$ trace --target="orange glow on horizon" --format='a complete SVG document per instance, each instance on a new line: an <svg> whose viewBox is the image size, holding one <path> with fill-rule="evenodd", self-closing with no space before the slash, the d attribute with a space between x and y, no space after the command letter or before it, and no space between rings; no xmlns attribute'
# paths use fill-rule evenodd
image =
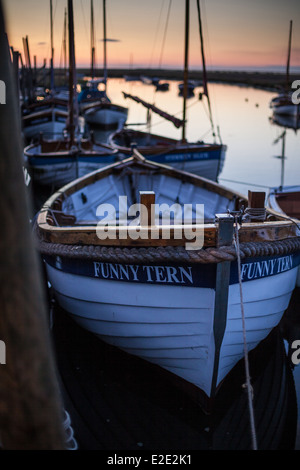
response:
<svg viewBox="0 0 300 470"><path fill-rule="evenodd" d="M259 67L276 65L285 68L286 64L289 20L294 17L291 59L291 66L300 66L300 32L295 7L300 11L297 0L285 0L284 4L278 0L272 2L272 9L262 2L240 2L237 6L237 0L201 2L203 17L204 43L207 67ZM163 47L163 38L166 19L167 3L160 0L151 0L153 2L109 0L107 4L107 21L108 37L114 40L107 43L108 57L108 68L171 68L182 69L184 58L184 1L174 0ZM22 38L28 35L31 59L36 55L38 67L42 66L44 59L50 62L50 17L48 0L4 0L7 20L7 28L10 45L23 54ZM90 67L90 0L74 0L75 46L77 68ZM54 14L54 67L64 66L62 46L64 13L66 2L53 0ZM190 42L189 67L202 69L196 7L191 1ZM96 68L103 68L102 13L102 2L94 0L96 40Z"/></svg>

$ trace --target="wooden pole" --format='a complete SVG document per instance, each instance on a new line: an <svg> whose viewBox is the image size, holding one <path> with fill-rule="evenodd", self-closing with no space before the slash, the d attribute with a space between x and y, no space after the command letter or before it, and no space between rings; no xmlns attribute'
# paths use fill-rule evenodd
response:
<svg viewBox="0 0 300 470"><path fill-rule="evenodd" d="M258 221L256 222L261 222L263 221L260 215L263 211L265 207L265 203L266 193L264 192L258 192L254 191L254 192L249 190L248 193L248 208L251 209L257 210L258 208L258 211L253 211L253 213L251 216L251 221L253 222Z"/></svg>
<svg viewBox="0 0 300 470"><path fill-rule="evenodd" d="M50 65L51 63L50 70L50 87L52 93L54 89L54 54L53 35L53 9L52 0L50 0L50 34L51 50L51 54Z"/></svg>
<svg viewBox="0 0 300 470"><path fill-rule="evenodd" d="M18 107L15 82L4 38L5 29L2 5L0 0L0 63L1 77L6 84L6 104L0 106L0 185L1 189L0 208L1 227L0 250L0 338L6 345L6 363L0 365L0 437L3 448L9 450L45 450L64 449L64 435L62 427L63 408L60 398L55 365L47 321L46 298L41 281L42 273L29 222L30 210L25 188L22 161L21 131L18 116Z"/></svg>
<svg viewBox="0 0 300 470"><path fill-rule="evenodd" d="M151 227L151 225L155 225L155 192L151 191L140 191L140 206L141 204L140 213L140 225L142 226L146 226Z"/></svg>
<svg viewBox="0 0 300 470"><path fill-rule="evenodd" d="M214 397L216 392L219 367L219 363L221 348L227 322L228 301L231 261L224 261L216 264L216 284L215 295L214 318L214 322L213 326L215 346L215 354L213 372L211 390L211 396ZM231 245L233 240L234 217L228 214L216 214L216 222L218 225L218 247Z"/></svg>
<svg viewBox="0 0 300 470"><path fill-rule="evenodd" d="M94 17L93 0L91 0L91 78L94 79L95 58L95 42L94 23Z"/></svg>
<svg viewBox="0 0 300 470"><path fill-rule="evenodd" d="M292 32L293 22L294 21L290 20L289 32L288 49L287 61L286 72L286 91L289 92L290 90L290 82L290 59L291 50Z"/></svg>

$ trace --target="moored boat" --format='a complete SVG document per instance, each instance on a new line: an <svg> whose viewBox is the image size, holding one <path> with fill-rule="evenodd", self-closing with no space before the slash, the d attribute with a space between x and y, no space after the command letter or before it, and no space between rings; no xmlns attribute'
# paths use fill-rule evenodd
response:
<svg viewBox="0 0 300 470"><path fill-rule="evenodd" d="M263 340L280 321L288 304L295 285L300 257L300 233L296 225L263 208L264 194L249 193L249 199L206 179L143 159L138 152L134 151L135 156L78 179L61 189L48 200L38 215L35 228L38 247L45 261L48 277L58 302L80 325L110 344L162 367L211 398L216 394L226 376L244 355L244 332L249 351ZM240 281L242 285L246 332L244 331L241 310ZM239 229L237 241L235 227Z"/></svg>
<svg viewBox="0 0 300 470"><path fill-rule="evenodd" d="M95 48L94 44L95 40L94 35L94 25L93 0L91 0L91 66L92 78L90 90L83 90L83 95L79 97L80 110L86 121L89 125L100 127L103 129L118 129L123 127L127 119L128 113L128 109L120 105L111 102L107 95L107 42L108 40L106 36L106 0L102 0L103 8L103 27L104 61L103 65L104 73L104 77L101 81L104 85L104 90L98 90L99 83L93 83Z"/></svg>
<svg viewBox="0 0 300 470"><path fill-rule="evenodd" d="M204 142L190 143L186 143L182 141L151 133L143 132L134 129L124 128L112 133L108 138L108 142L112 148L116 149L120 155L127 158L131 155L132 149L132 145L135 145L142 154L148 159L154 162L170 165L175 168L183 171L187 171L204 177L211 180L216 181L223 167L226 153L226 146L221 144L213 144Z"/></svg>
<svg viewBox="0 0 300 470"><path fill-rule="evenodd" d="M282 186L270 190L268 197L268 204L272 209L280 214L286 219L293 221L297 224L300 230L300 186ZM299 267L298 274L296 283L297 287L300 287L300 269Z"/></svg>
<svg viewBox="0 0 300 470"><path fill-rule="evenodd" d="M290 87L290 59L291 53L292 33L293 23L291 19L290 24L289 31L288 50L286 72L286 83L285 88L278 93L270 102L270 107L273 111L274 116L288 116L297 120L298 121L300 117L300 105L293 102L293 93Z"/></svg>
<svg viewBox="0 0 300 470"><path fill-rule="evenodd" d="M68 118L64 135L51 139L45 139L42 135L39 142L28 146L24 150L25 167L27 166L30 174L35 182L42 185L49 185L56 187L63 185L82 175L113 162L116 158L117 151L104 144L97 144L91 136L85 139L83 138L80 123L76 90L76 75L74 34L73 11L73 5L72 0L68 0L69 29L69 71Z"/></svg>
<svg viewBox="0 0 300 470"><path fill-rule="evenodd" d="M286 129L279 137L276 142L280 139L282 140L282 150L280 158L281 160L281 182L279 186L272 188L270 188L267 201L268 206L279 214L284 218L292 221L300 228L300 185L288 186L284 184L285 157L285 151ZM299 269L297 284L300 288L300 267Z"/></svg>
<svg viewBox="0 0 300 470"><path fill-rule="evenodd" d="M213 143L201 141L189 142L186 137L186 123L187 112L186 105L188 97L189 84L188 75L188 58L190 7L189 0L185 1L185 50L184 67L183 106L182 119L179 119L138 97L123 92L125 98L129 98L142 104L147 110L147 121L149 125L147 130L143 132L125 127L116 131L109 136L109 142L112 147L116 148L119 152L128 157L131 153L131 145L135 143L139 151L151 161L164 163L181 170L191 172L209 179L216 181L223 167L227 148L221 141L217 143L212 116L210 99L209 95L204 52L200 9L200 5L199 1L197 2L203 72L203 92L201 96L205 96L207 100L208 111L212 132L214 139ZM171 122L178 128L182 128L182 134L180 139L171 139L163 135L156 135L151 132L150 117L152 112L157 113L165 119Z"/></svg>

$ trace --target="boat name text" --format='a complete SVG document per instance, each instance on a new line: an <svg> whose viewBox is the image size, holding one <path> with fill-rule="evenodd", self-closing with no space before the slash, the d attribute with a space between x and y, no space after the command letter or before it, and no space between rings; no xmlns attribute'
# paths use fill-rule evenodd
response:
<svg viewBox="0 0 300 470"><path fill-rule="evenodd" d="M293 257L290 255L283 257L249 263L243 263L241 266L241 273L242 281L252 280L253 279L270 276L276 274L283 273L281 272L287 271L293 268Z"/></svg>
<svg viewBox="0 0 300 470"><path fill-rule="evenodd" d="M192 267L157 266L145 265L124 265L112 263L94 262L94 274L97 278L116 280L124 280L132 282L163 283L169 283L193 285Z"/></svg>

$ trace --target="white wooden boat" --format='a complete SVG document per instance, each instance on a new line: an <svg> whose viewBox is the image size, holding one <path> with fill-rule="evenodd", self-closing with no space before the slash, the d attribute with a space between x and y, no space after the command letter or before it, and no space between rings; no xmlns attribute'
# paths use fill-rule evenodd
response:
<svg viewBox="0 0 300 470"><path fill-rule="evenodd" d="M276 188L270 191L268 201L271 208L279 213L296 220L300 222L300 186L285 186Z"/></svg>
<svg viewBox="0 0 300 470"><path fill-rule="evenodd" d="M299 104L297 104L293 103L292 98L292 94L293 93L289 92L287 93L283 93L278 95L272 99L270 103L270 107L273 111L274 115L284 116L288 116L294 119L300 118L300 108Z"/></svg>
<svg viewBox="0 0 300 470"><path fill-rule="evenodd" d="M48 200L38 215L35 228L38 247L44 259L48 277L58 302L81 326L110 344L153 363L170 372L179 380L210 398L214 396L229 372L244 355L243 328L236 249L232 241L236 211L246 210L239 232L243 302L248 350L255 348L280 321L288 304L295 285L300 256L300 231L290 220L283 220L269 211L266 220L256 221L252 219L265 212L260 203L255 204L255 197L265 198L265 193L251 194L249 201L242 196L206 179L144 160L136 150L133 157L76 180L61 189ZM204 219L200 223L196 204L204 204ZM180 218L184 204L189 204L188 217ZM169 219L174 209L174 221ZM162 223L158 212L163 212Z"/></svg>
<svg viewBox="0 0 300 470"><path fill-rule="evenodd" d="M280 139L282 140L282 149L280 158L281 160L281 182L279 186L270 189L267 202L268 206L279 214L284 218L293 221L300 228L300 186L288 186L284 185L284 169L286 156L285 155L286 129L282 134L276 141ZM300 268L299 270L297 282L297 286L300 287Z"/></svg>
<svg viewBox="0 0 300 470"><path fill-rule="evenodd" d="M189 9L189 1L186 1L185 14L185 51L183 97L183 111L182 119L177 118L151 104L146 102L138 97L123 92L124 97L132 99L137 102L141 103L147 110L147 120L150 124L150 113L153 112L158 114L174 124L178 128L182 128L182 134L181 139L171 139L167 137L153 134L149 125L148 129L144 132L134 130L127 127L118 130L110 135L108 141L112 147L116 148L119 152L128 157L131 153L131 145L135 143L139 151L149 160L169 165L181 170L191 172L209 179L216 181L223 168L227 146L221 143L216 142L209 95L208 89L201 23L200 6L198 1L198 18L200 33L200 37L203 71L203 91L202 95L206 97L214 141L213 143L201 141L191 142L187 141L186 136L186 104L188 97L189 86L188 73L188 46L190 10Z"/></svg>
<svg viewBox="0 0 300 470"><path fill-rule="evenodd" d="M102 0L103 8L103 25L104 63L103 62L104 76L102 82L104 85L104 90L99 90L96 82L91 88L80 100L80 110L86 121L90 125L99 127L103 129L117 129L122 128L126 121L128 116L128 109L120 105L115 104L111 102L107 95L107 48L106 25L106 0ZM91 0L91 67L92 79L91 84L93 83L95 51L94 26L93 0Z"/></svg>
<svg viewBox="0 0 300 470"><path fill-rule="evenodd" d="M297 223L300 229L300 186L280 186L280 187L271 189L268 198L268 203L269 207L280 214L287 219L293 220L296 225ZM296 283L297 287L300 287L300 269L299 267L298 274Z"/></svg>
<svg viewBox="0 0 300 470"><path fill-rule="evenodd" d="M110 101L105 95L105 97L95 101L94 102L84 103L81 104L81 111L84 117L86 122L91 125L100 127L105 130L114 129L118 129L123 127L127 120L128 113L128 109L124 107L110 102Z"/></svg>
<svg viewBox="0 0 300 470"><path fill-rule="evenodd" d="M66 127L66 123L68 116L68 111L58 108L54 106L50 106L49 108L40 109L25 116L23 116L22 121L23 131L24 135L27 140L38 139L40 134L42 133L47 136L58 137L62 135L64 130Z"/></svg>
<svg viewBox="0 0 300 470"><path fill-rule="evenodd" d="M291 54L292 32L293 23L291 19L290 24L289 32L288 49L287 63L286 70L286 82L285 89L281 91L278 95L273 98L270 103L270 107L273 111L274 116L288 116L296 119L300 119L300 105L293 102L292 95L293 97L293 92L291 91L290 78L290 58Z"/></svg>

